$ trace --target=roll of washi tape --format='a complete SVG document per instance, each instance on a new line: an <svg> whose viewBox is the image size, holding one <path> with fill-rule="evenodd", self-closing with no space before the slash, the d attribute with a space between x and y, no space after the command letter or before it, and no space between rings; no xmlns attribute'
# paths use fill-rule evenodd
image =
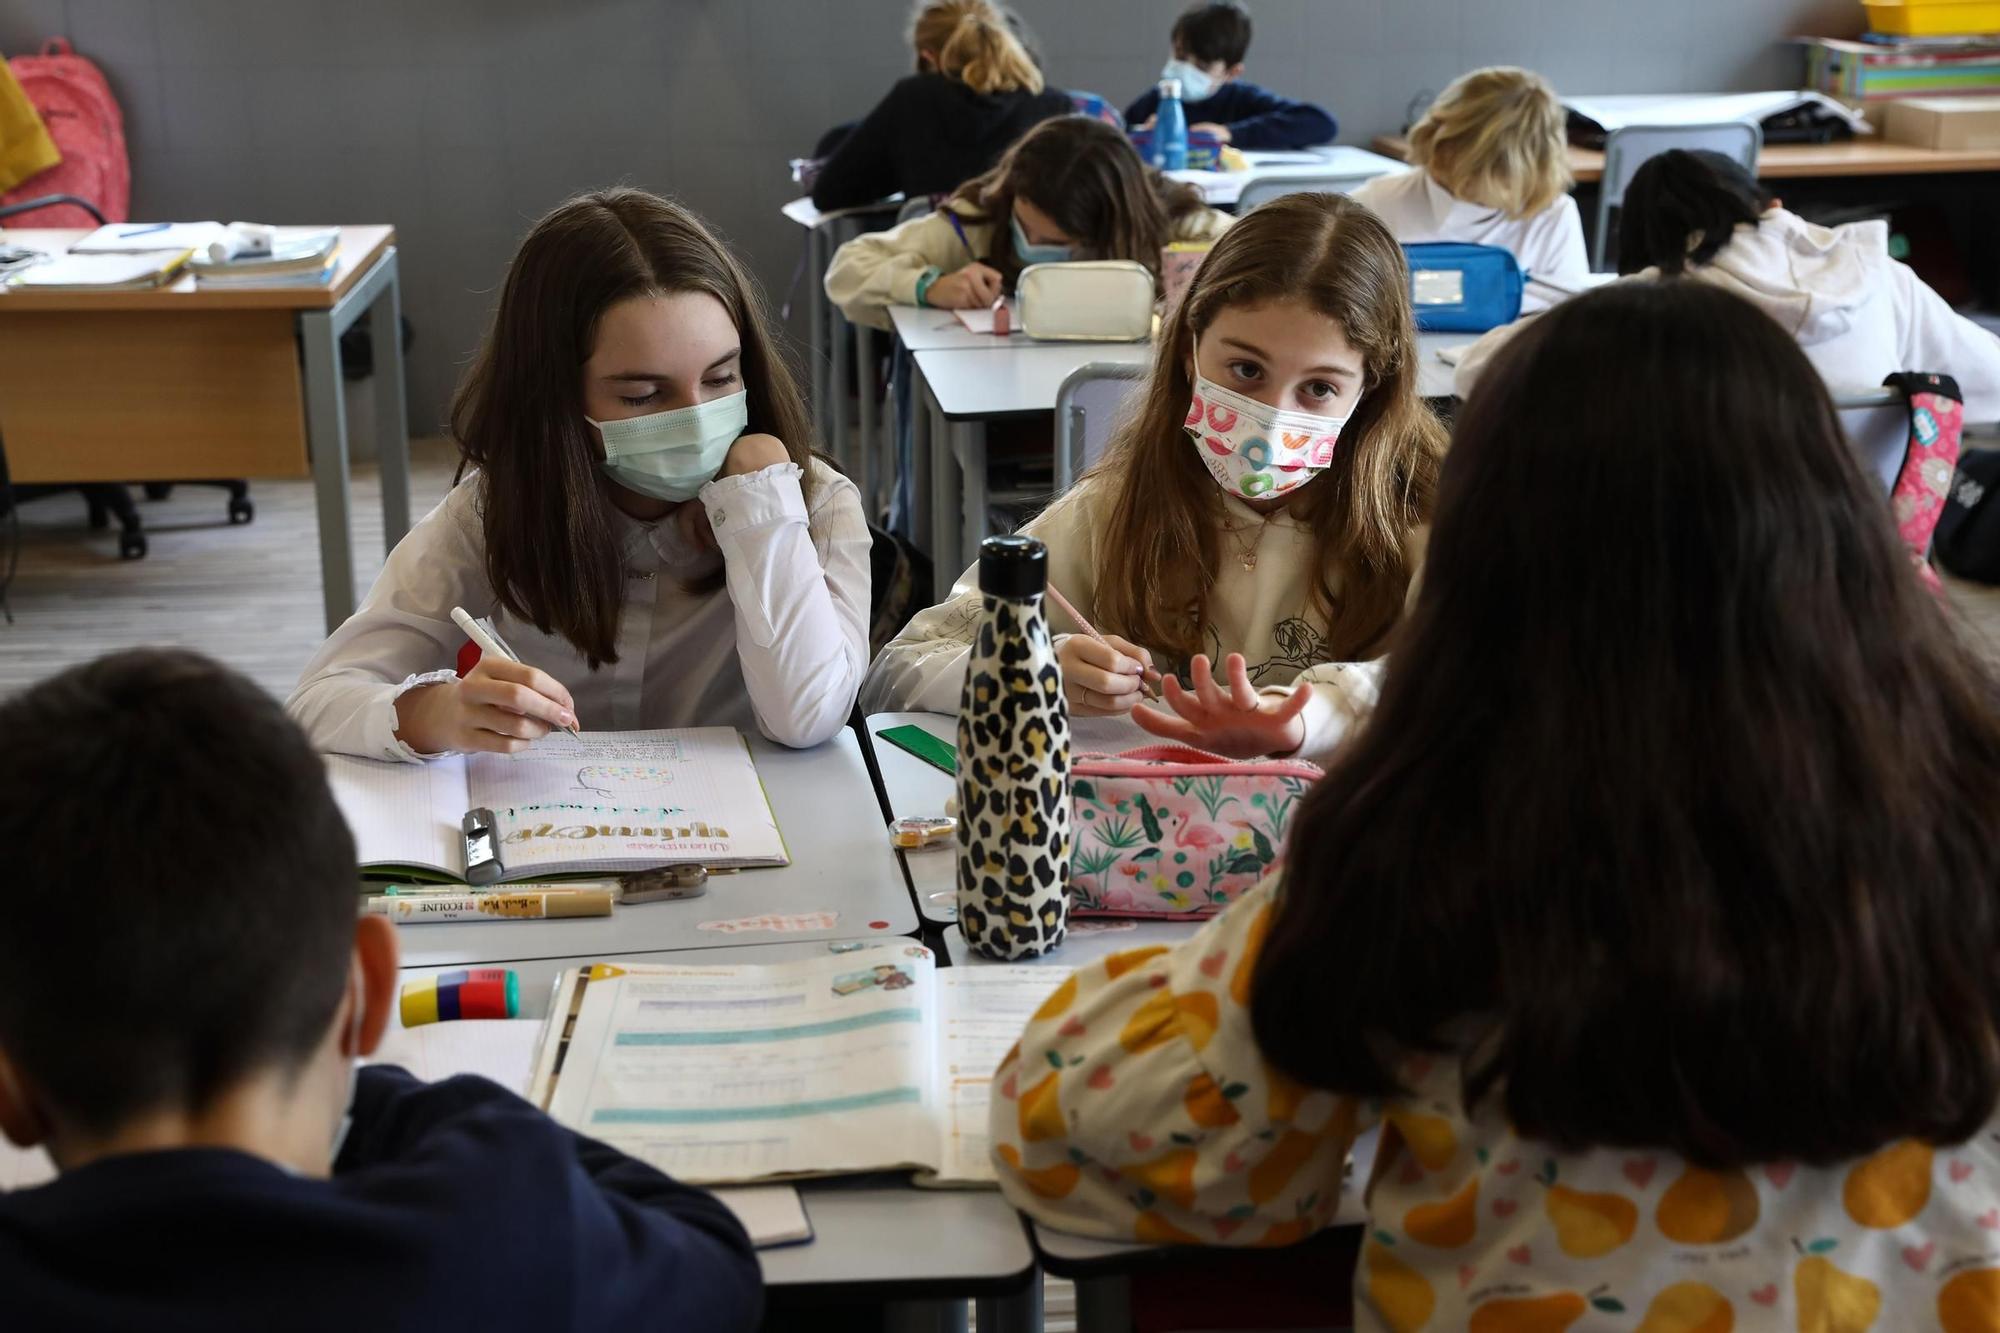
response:
<svg viewBox="0 0 2000 1333"><path fill-rule="evenodd" d="M509 969L481 968L441 973L406 983L401 990L399 1006L403 1026L407 1028L439 1021L517 1017L519 1010L519 985L517 975Z"/></svg>

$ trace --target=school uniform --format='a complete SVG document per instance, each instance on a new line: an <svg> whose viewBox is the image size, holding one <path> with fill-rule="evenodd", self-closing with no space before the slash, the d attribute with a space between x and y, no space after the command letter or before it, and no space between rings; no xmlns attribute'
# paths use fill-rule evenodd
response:
<svg viewBox="0 0 2000 1333"><path fill-rule="evenodd" d="M1351 198L1376 212L1400 243L1455 242L1495 246L1512 252L1527 277L1543 279L1571 292L1582 290L1590 271L1579 210L1574 199L1565 194L1535 215L1512 219L1499 210L1455 197L1422 167L1374 178L1351 192ZM1522 310L1527 313L1545 308L1556 299L1531 285L1523 291Z"/></svg>
<svg viewBox="0 0 2000 1333"><path fill-rule="evenodd" d="M506 614L488 580L479 505L485 482L477 473L465 479L398 544L362 606L315 654L286 708L320 751L410 762L428 758L396 738L395 700L411 688L451 680L465 636L449 616L455 605L491 621L519 658L567 687L584 731L723 725L756 730L782 744L802 747L821 743L846 723L867 661L870 587L870 539L858 492L851 482L815 459L810 509L796 463L708 482L699 495L720 549L710 551L685 537L678 513L651 523L616 514L613 528L626 575L614 661L591 669L575 646Z"/></svg>
<svg viewBox="0 0 2000 1333"><path fill-rule="evenodd" d="M850 321L885 330L894 328L886 309L892 304L915 305L918 280L931 269L950 274L974 260L993 264L1006 221L986 220L962 204L952 205L962 216L957 227L943 210L910 220L888 231L862 234L838 248L824 278L825 293ZM1169 242L1212 242L1232 223L1232 216L1201 206L1171 221Z"/></svg>
<svg viewBox="0 0 2000 1333"><path fill-rule="evenodd" d="M1377 1100L1308 1088L1264 1061L1251 1017L1258 953L1269 932L1286 929L1278 877L1272 876L1179 946L1128 950L1083 966L1039 1009L994 1077L990 1127L1002 1193L1040 1223L1076 1234L1149 1244L1287 1246L1328 1225L1344 1202L1365 1213L1366 1238L1353 1284L1356 1333L1430 1329L1561 1329L1581 1333L1660 1329L1991 1330L2000 1301L2000 1133L1983 1132L1955 1148L1896 1142L1868 1158L1815 1166L1780 1161L1743 1170L1705 1172L1663 1149L1636 1146L1565 1149L1516 1134L1497 1091L1468 1108L1463 1093L1466 1062L1492 1029L1464 1022L1443 1051L1408 1054L1395 1070L1404 1092ZM1342 1178L1355 1137L1381 1130L1371 1177Z"/></svg>
<svg viewBox="0 0 2000 1333"><path fill-rule="evenodd" d="M424 1333L445 1329L755 1329L762 1305L760 1268L744 1229L717 1200L607 1146L571 1133L499 1085L470 1076L424 1085L399 1068L369 1067L358 1074L351 1127L329 1179L302 1178L263 1158L223 1147L178 1149L113 1156L63 1174L47 1185L0 1196L0 1326L24 1330L191 1333L296 1329Z"/></svg>
<svg viewBox="0 0 2000 1333"><path fill-rule="evenodd" d="M1887 225L1878 220L1825 229L1781 208L1772 208L1755 224L1741 224L1708 264L1689 267L1687 276L1729 290L1767 313L1792 335L1834 393L1877 388L1888 374L1903 371L1938 372L1955 378L1964 397L1966 420L1977 423L2000 421L2000 338L1956 313L1908 267L1889 256ZM1493 356L1521 326L1517 323L1490 332L1464 352L1453 380L1457 394L1467 395ZM1660 273L1650 268L1623 280L1656 281Z"/></svg>
<svg viewBox="0 0 2000 1333"><path fill-rule="evenodd" d="M1297 756L1323 763L1356 721L1372 709L1379 689L1380 662L1327 662L1326 624L1312 602L1315 538L1311 529L1286 511L1263 517L1232 496L1222 496L1226 523L1215 580L1205 600L1209 622L1200 629L1203 649L1215 662L1231 651L1244 654L1251 685L1266 691L1309 685L1314 695L1302 715L1305 735ZM864 713L902 711L956 712L981 608L976 564L962 575L945 601L918 614L876 659L862 688ZM1099 571L1117 555L1101 545L1112 496L1101 482L1086 479L1022 529L1047 544L1048 581L1071 599L1080 613L1106 632L1119 633L1095 608ZM1081 629L1052 604L1047 609L1057 642ZM1138 644L1155 652L1155 666L1185 678L1186 663L1164 659L1155 645Z"/></svg>
<svg viewBox="0 0 2000 1333"><path fill-rule="evenodd" d="M1289 99L1237 78L1221 85L1206 99L1182 102L1188 125L1209 123L1228 126L1231 146L1244 150L1278 150L1299 149L1332 142L1337 132L1337 121L1328 111L1314 104ZM1159 95L1157 85L1137 98L1125 111L1127 124L1138 125L1157 116Z"/></svg>
<svg viewBox="0 0 2000 1333"><path fill-rule="evenodd" d="M1060 90L977 92L963 81L935 72L923 72L900 79L870 113L848 133L821 167L810 196L822 211L856 207L900 193L910 198L946 194L991 168L1011 145L1042 121L1073 112L1071 99Z"/></svg>

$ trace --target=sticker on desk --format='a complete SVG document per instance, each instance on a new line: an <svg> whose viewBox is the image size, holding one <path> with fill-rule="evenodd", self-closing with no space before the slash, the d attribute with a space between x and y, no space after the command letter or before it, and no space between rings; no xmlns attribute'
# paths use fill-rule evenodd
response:
<svg viewBox="0 0 2000 1333"><path fill-rule="evenodd" d="M1068 932L1073 935L1126 932L1136 930L1138 922L1131 920L1112 920L1104 921L1072 920L1068 925Z"/></svg>
<svg viewBox="0 0 2000 1333"><path fill-rule="evenodd" d="M838 923L839 914L833 910L797 914L767 914L751 917L705 921L698 924L698 930L731 933L754 931L795 932L830 930Z"/></svg>

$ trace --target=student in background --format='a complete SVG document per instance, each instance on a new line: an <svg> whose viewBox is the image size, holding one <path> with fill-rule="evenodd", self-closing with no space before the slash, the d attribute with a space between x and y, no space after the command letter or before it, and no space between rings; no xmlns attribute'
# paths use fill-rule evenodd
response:
<svg viewBox="0 0 2000 1333"><path fill-rule="evenodd" d="M1237 221L1211 251L1161 336L1150 376L1101 462L1024 530L1048 544L1049 578L1107 638L1100 643L1056 612L1052 622L1069 705L1077 716L1129 714L1150 732L1232 756L1290 753L1323 758L1374 696L1375 667L1344 665L1380 655L1399 621L1418 564L1444 432L1416 394L1416 342L1403 253L1374 214L1338 195L1308 193L1276 198ZM922 613L877 658L863 691L866 711L956 710L979 603L975 570L967 570L945 602ZM1140 705L1143 673L1157 661L1170 672L1161 708Z"/></svg>
<svg viewBox="0 0 2000 1333"><path fill-rule="evenodd" d="M396 548L362 606L315 655L287 706L321 750L412 761L451 751L517 751L560 726L621 729L734 724L796 747L820 743L846 723L867 659L870 541L856 487L814 456L808 414L747 278L729 252L686 209L640 191L614 190L573 199L535 225L509 270L492 329L453 406L452 429L470 472ZM451 669L465 639L449 615L455 606L491 618L522 664L483 659L462 680Z"/></svg>
<svg viewBox="0 0 2000 1333"><path fill-rule="evenodd" d="M1253 31L1249 10L1238 0L1199 0L1180 15L1171 31L1172 56L1159 77L1179 80L1184 111L1191 129L1211 132L1224 142L1244 150L1298 149L1331 142L1338 130L1333 116L1316 105L1290 100L1241 79ZM1160 95L1156 86L1136 99L1125 111L1127 123L1140 129L1153 123Z"/></svg>
<svg viewBox="0 0 2000 1333"><path fill-rule="evenodd" d="M1072 113L1071 101L1062 91L1045 88L1043 77L1001 10L987 0L930 0L917 10L912 31L918 72L899 81L866 117L848 133L823 164L812 188L813 203L822 210L856 207L899 193L911 198L944 193L991 167L1007 148L1038 122Z"/></svg>
<svg viewBox="0 0 2000 1333"><path fill-rule="evenodd" d="M1526 274L1573 292L1584 286L1590 268L1578 208L1569 191L1565 112L1552 86L1538 74L1514 67L1489 67L1460 76L1436 99L1410 133L1410 160L1415 169L1373 179L1352 192L1352 197L1376 211L1401 243L1458 242L1496 246L1512 252ZM1532 285L1524 293L1523 310L1544 309L1552 297Z"/></svg>
<svg viewBox="0 0 2000 1333"><path fill-rule="evenodd" d="M1825 229L1786 210L1740 165L1718 152L1671 150L1643 163L1628 188L1620 213L1618 251L1620 274L1637 281L1685 276L1726 289L1756 305L1793 336L1833 391L1876 388L1891 373L1907 370L1946 373L1959 382L1968 422L2000 421L2000 338L1956 313L1906 265L1889 257L1887 225L1878 220ZM1454 377L1463 396L1519 324L1495 330L1466 350Z"/></svg>
<svg viewBox="0 0 2000 1333"><path fill-rule="evenodd" d="M863 234L838 249L825 277L825 292L850 320L886 330L892 327L885 308L893 303L964 309L991 306L1028 264L1078 259L1136 260L1158 274L1161 251L1169 242L1210 240L1228 227L1232 218L1205 205L1197 188L1170 180L1144 164L1123 134L1106 123L1070 115L1033 128L991 171L966 183L934 212L884 232Z"/></svg>
<svg viewBox="0 0 2000 1333"><path fill-rule="evenodd" d="M382 917L356 917L356 849L313 748L262 689L208 660L185 652L139 649L69 670L0 705L0 833L19 884L0 938L0 1129L15 1145L44 1147L61 1174L50 1184L0 1195L0 1302L8 1327L86 1333L142 1327L210 1330L673 1327L711 1331L757 1327L760 1271L744 1230L717 1200L556 1124L514 1093L471 1075L425 1085L397 1067L356 1068L379 1044L392 1017L398 975L395 929Z"/></svg>
<svg viewBox="0 0 2000 1333"><path fill-rule="evenodd" d="M991 1125L1006 1196L1046 1225L1123 1240L1281 1246L1325 1226L1341 1200L1349 1143L1382 1126L1372 1180L1353 1183L1369 1221L1354 1287L1356 1329L1990 1329L2000 1297L1991 1210L2000 1199L2000 984L1996 984L2000 719L1994 687L1913 573L1811 367L1779 329L1736 298L1698 283L1602 290L1542 315L1464 408L1443 471L1425 573L1373 713L1296 815L1286 867L1178 948L1130 951L1085 967L1042 1008L996 1076Z"/></svg>

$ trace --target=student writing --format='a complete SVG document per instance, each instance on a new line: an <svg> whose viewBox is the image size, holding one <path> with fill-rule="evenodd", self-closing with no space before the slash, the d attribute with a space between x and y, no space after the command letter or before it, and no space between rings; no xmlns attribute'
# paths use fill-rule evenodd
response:
<svg viewBox="0 0 2000 1333"><path fill-rule="evenodd" d="M1044 123L1025 135L991 171L964 184L934 212L889 230L862 235L839 247L824 279L827 295L851 321L891 329L886 307L893 304L962 308L990 307L1028 264L1093 259L1123 259L1142 263L1157 275L1162 248L1171 242L1209 240L1230 226L1231 217L1205 206L1198 191L1144 166L1124 135L1102 122L1074 116Z"/></svg>
<svg viewBox="0 0 2000 1333"><path fill-rule="evenodd" d="M1578 208L1569 191L1565 112L1552 86L1537 74L1515 67L1489 67L1463 75L1441 93L1410 133L1410 160L1416 169L1370 179L1351 195L1378 213L1401 243L1449 241L1497 246L1512 252L1526 274L1573 292L1584 286L1589 266ZM1522 306L1527 312L1547 307L1553 297L1532 284L1524 292Z"/></svg>
<svg viewBox="0 0 2000 1333"><path fill-rule="evenodd" d="M72 669L0 705L0 836L24 885L0 937L0 1128L14 1144L44 1146L61 1174L51 1184L0 1196L0 1302L8 1328L55 1330L365 1328L411 1333L442 1328L756 1328L761 1303L759 1267L744 1231L716 1199L555 1124L515 1094L474 1076L425 1085L396 1067L358 1068L392 1020L398 974L395 929L382 917L357 917L355 846L312 747L267 694L247 680L190 653L140 650Z"/></svg>
<svg viewBox="0 0 2000 1333"><path fill-rule="evenodd" d="M856 207L899 193L911 198L945 193L993 166L1007 147L1038 122L1072 113L1071 101L1062 91L1046 88L1041 73L997 6L986 0L932 0L919 6L910 33L919 71L897 83L824 161L811 189L814 205L824 210Z"/></svg>
<svg viewBox="0 0 2000 1333"><path fill-rule="evenodd" d="M1353 1312L1356 1329L1990 1329L2000 1294L1991 1212L2000 1202L2000 986L1996 983L2000 713L1988 678L1912 572L1811 366L1775 324L1708 284L1621 286L1556 307L1507 352L1462 411L1444 467L1424 578L1372 714L1298 812L1285 867L1179 948L1130 951L1083 968L1044 1005L996 1076L992 1126L1006 1195L1044 1223L1089 1234L1205 1244L1284 1245L1325 1225L1337 1205L1350 1141L1380 1126Z"/></svg>
<svg viewBox="0 0 2000 1333"><path fill-rule="evenodd" d="M1958 381L1969 421L2000 421L2000 338L1956 313L1906 265L1889 256L1887 225L1879 220L1825 228L1786 210L1741 166L1720 153L1671 150L1642 164L1627 191L1619 217L1618 259L1621 274L1638 281L1684 276L1724 288L1764 310L1797 341L1834 392L1875 388L1890 373L1908 370L1948 374ZM1454 375L1458 393L1466 394L1519 324L1496 329L1466 351Z"/></svg>
<svg viewBox="0 0 2000 1333"><path fill-rule="evenodd" d="M868 657L869 539L856 488L813 455L809 417L743 270L701 223L679 206L635 190L581 196L536 225L510 269L491 333L455 402L452 429L471 472L397 547L363 605L314 656L288 706L321 750L410 761L445 751L514 750L571 721L606 730L732 724L796 747L820 743L845 723ZM454 606L492 617L523 665L484 660L461 681L449 667L465 638L450 619Z"/></svg>
<svg viewBox="0 0 2000 1333"><path fill-rule="evenodd" d="M1222 141L1247 150L1298 149L1333 141L1337 128L1334 118L1320 106L1288 99L1241 79L1253 29L1248 8L1237 0L1199 0L1178 16L1171 33L1172 57L1161 71L1161 78L1180 82L1184 111L1191 129L1209 131ZM1149 126L1156 116L1159 94L1157 86L1138 97L1125 111L1127 123L1137 127Z"/></svg>
<svg viewBox="0 0 2000 1333"><path fill-rule="evenodd" d="M1416 344L1402 252L1373 214L1339 195L1297 194L1264 204L1223 233L1163 331L1149 376L1100 463L1024 530L1048 544L1049 578L1106 637L1102 643L1053 612L1068 704L1078 715L1128 713L1151 731L1225 754L1326 753L1373 698L1374 668L1341 665L1382 654L1415 574L1444 432L1416 394ZM968 569L945 602L918 615L875 661L863 691L866 710L956 710L979 603L975 572ZM1142 672L1156 660L1179 678L1164 682L1164 709L1141 706Z"/></svg>

